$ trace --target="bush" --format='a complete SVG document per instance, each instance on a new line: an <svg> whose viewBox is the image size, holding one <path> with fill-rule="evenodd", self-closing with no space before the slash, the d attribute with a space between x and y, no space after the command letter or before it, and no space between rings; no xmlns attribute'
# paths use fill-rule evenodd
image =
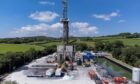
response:
<svg viewBox="0 0 140 84"><path fill-rule="evenodd" d="M95 43L95 47L96 51L99 51L104 50L105 44L104 46L104 42L100 41L99 41Z"/></svg>
<svg viewBox="0 0 140 84"><path fill-rule="evenodd" d="M121 59L120 56L122 53L122 52L121 48L114 48L112 52L113 57L117 59Z"/></svg>
<svg viewBox="0 0 140 84"><path fill-rule="evenodd" d="M133 66L139 65L137 64L140 62L138 62L140 59L140 50L139 52L140 47L130 47L123 49L123 50L122 54L124 61L125 62Z"/></svg>
<svg viewBox="0 0 140 84"><path fill-rule="evenodd" d="M38 51L32 48L25 52L26 53L20 52L14 52L16 53L11 52L7 52L5 55L1 56L0 57L0 74L2 74L13 71L14 70L19 67L20 67L26 63L28 63L37 58L39 58L47 55L52 53L56 51L56 46L48 46L50 47L43 49L45 50L39 51Z"/></svg>
<svg viewBox="0 0 140 84"><path fill-rule="evenodd" d="M72 44L76 46L76 51L83 51L88 49L88 47L86 43L74 43L76 44Z"/></svg>

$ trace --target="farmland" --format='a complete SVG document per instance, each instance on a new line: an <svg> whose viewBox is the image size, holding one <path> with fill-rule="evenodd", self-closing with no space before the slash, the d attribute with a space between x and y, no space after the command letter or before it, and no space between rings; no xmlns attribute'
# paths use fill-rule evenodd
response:
<svg viewBox="0 0 140 84"><path fill-rule="evenodd" d="M30 48L34 48L36 50L43 50L45 48L40 46L34 45L20 44L0 44L0 54L3 54L7 52L24 52L30 49Z"/></svg>
<svg viewBox="0 0 140 84"><path fill-rule="evenodd" d="M50 43L38 44L34 44L39 46L46 47L56 45L61 45L63 43L61 42L48 42Z"/></svg>
<svg viewBox="0 0 140 84"><path fill-rule="evenodd" d="M118 40L123 42L125 46L133 46L137 45L140 46L140 38L131 38L131 39L119 37L100 37L96 38L91 38L94 40L90 41L85 41L79 40L81 41L76 41L73 43L83 43L87 44L88 47L95 47L95 43L99 41L107 41L111 42L118 41ZM46 43L44 42L35 42L30 44L35 45L36 45L44 47L55 45L60 45L64 43L60 41L56 42L55 41L53 42L54 41Z"/></svg>
<svg viewBox="0 0 140 84"><path fill-rule="evenodd" d="M46 47L54 45L58 45L62 44L61 40L59 43L59 41L57 42L53 41L51 42L39 41L41 42L36 42L25 44L9 44L1 43L0 46L0 54L3 54L7 52L24 52L30 49L31 48L35 48L37 50L41 50L45 48L43 47ZM137 45L140 46L140 38L130 38L132 39L128 38L113 37L96 37L98 38L93 38L92 37L93 41L77 41L74 43L86 43L87 45L87 46L91 47L95 47L95 42L98 41L96 42L101 41L106 41L113 42L117 40L119 40L123 42L125 44L123 45L129 46L133 46Z"/></svg>
<svg viewBox="0 0 140 84"><path fill-rule="evenodd" d="M129 38L115 37L99 37L95 38L91 38L93 39L90 41L78 41L75 43L85 43L89 46L91 47L95 47L95 43L99 41L107 41L111 42L118 41L118 40L123 42L125 46L133 46L137 45L140 46L140 38Z"/></svg>
<svg viewBox="0 0 140 84"><path fill-rule="evenodd" d="M113 37L115 38L98 38L98 40L107 41L113 42L114 41L119 40L123 42L125 46L126 45L131 46L137 45L140 45L140 38L130 38L132 39L128 38L117 38ZM97 39L96 37L95 39Z"/></svg>

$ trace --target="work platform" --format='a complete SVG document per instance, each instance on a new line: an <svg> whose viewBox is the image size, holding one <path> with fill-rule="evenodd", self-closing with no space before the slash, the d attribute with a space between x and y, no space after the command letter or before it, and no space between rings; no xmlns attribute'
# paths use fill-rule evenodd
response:
<svg viewBox="0 0 140 84"><path fill-rule="evenodd" d="M77 71L75 72L71 72L71 74L73 73L76 75L71 75L71 77L66 79L67 78L55 79L51 79L36 77L31 78L33 77L27 77L27 75L25 73L26 70L19 70L15 72L12 73L5 78L6 81L15 81L19 83L17 84L96 84L94 80L90 80L89 76L88 75L88 71L92 68L88 67L90 68L78 67L77 66ZM31 64L35 64L33 63L35 62L29 64L29 65Z"/></svg>

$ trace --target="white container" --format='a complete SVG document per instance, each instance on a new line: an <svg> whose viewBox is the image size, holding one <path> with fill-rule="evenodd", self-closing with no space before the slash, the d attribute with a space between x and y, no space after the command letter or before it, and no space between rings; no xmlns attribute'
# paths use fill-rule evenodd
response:
<svg viewBox="0 0 140 84"><path fill-rule="evenodd" d="M133 68L132 79L135 83L136 82L140 83L140 69L138 68Z"/></svg>
<svg viewBox="0 0 140 84"><path fill-rule="evenodd" d="M61 76L61 68L58 68L55 72L55 76Z"/></svg>
<svg viewBox="0 0 140 84"><path fill-rule="evenodd" d="M46 76L51 76L53 74L54 70L52 69L50 69L46 71Z"/></svg>

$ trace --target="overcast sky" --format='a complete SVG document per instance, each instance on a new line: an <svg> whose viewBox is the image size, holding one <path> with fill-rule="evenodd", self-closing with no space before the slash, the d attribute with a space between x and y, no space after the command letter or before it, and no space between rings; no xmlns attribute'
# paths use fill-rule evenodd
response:
<svg viewBox="0 0 140 84"><path fill-rule="evenodd" d="M116 34L122 32L132 32L132 33L136 32L140 32L140 0L69 0L68 16L70 21L69 28L70 26L70 35L73 36L96 36L105 35ZM63 25L59 22L62 16L62 0L0 0L0 36L1 38L8 37L22 37L31 36L42 35L49 36L58 37L62 36L62 29Z"/></svg>

